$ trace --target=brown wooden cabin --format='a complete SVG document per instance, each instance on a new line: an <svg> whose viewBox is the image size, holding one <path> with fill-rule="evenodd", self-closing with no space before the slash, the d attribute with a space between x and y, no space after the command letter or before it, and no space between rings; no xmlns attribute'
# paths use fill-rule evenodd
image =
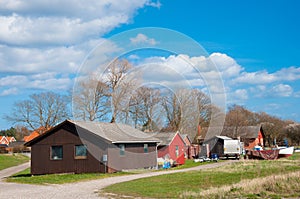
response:
<svg viewBox="0 0 300 199"><path fill-rule="evenodd" d="M31 175L41 174L64 173L95 173L93 172L108 173L129 169L146 168L152 168L157 166L157 144L159 141L142 132L127 125L122 124L108 123L92 122L74 121L66 120L43 134L26 143L25 146L31 147Z"/></svg>

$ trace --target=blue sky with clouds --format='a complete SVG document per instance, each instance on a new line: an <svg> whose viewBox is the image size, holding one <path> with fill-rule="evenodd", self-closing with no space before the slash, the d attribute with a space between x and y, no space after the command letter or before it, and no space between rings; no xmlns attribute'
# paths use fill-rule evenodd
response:
<svg viewBox="0 0 300 199"><path fill-rule="evenodd" d="M30 94L49 90L57 92L66 92L72 88L77 71L85 58L98 43L124 31L144 27L161 27L177 31L195 40L207 51L208 57L216 63L222 76L226 93L228 105L235 103L257 112L264 111L282 118L300 121L300 47L300 2L296 0L251 0L212 1L208 0L198 1L184 1L180 0L164 1L136 0L92 0L87 3L78 0L50 1L28 0L1 0L0 8L0 129L10 128L11 124L1 118L5 114L9 114L15 101L27 99ZM180 56L194 63L200 63L201 57L192 49L179 56L165 54L154 58L171 64L175 67L180 66ZM162 43L161 38L145 34L137 34L132 38L131 43L146 42L154 46ZM172 45L182 45L179 41Z"/></svg>

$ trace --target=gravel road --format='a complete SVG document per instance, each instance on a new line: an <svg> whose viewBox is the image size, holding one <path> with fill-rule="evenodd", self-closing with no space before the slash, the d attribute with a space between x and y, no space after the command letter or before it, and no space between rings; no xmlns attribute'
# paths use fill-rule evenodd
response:
<svg viewBox="0 0 300 199"><path fill-rule="evenodd" d="M128 181L136 179L154 176L181 172L197 170L220 167L221 166L232 163L234 161L227 161L210 164L202 165L195 167L186 169L176 170L169 170L158 172L153 172L123 176L112 177L108 178L83 182L65 184L61 185L32 185L24 184L8 183L0 180L0 198L25 199L50 199L54 198L75 199L84 199L86 198L91 199L95 199L104 198L99 196L96 192L105 187L116 183ZM0 179L9 175L21 168L21 166L14 169L10 168L9 172L7 171L2 171L3 174L0 173ZM25 167L26 166L24 163L23 167Z"/></svg>

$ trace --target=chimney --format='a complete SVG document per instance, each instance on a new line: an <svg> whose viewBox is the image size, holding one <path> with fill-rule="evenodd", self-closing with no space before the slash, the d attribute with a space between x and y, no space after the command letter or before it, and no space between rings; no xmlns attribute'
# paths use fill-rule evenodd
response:
<svg viewBox="0 0 300 199"><path fill-rule="evenodd" d="M197 134L198 137L202 136L201 135L201 127L202 126L198 125Z"/></svg>

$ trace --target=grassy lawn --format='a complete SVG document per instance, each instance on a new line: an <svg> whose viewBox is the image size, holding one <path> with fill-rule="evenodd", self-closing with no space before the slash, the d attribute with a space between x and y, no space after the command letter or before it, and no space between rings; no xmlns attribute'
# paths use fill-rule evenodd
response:
<svg viewBox="0 0 300 199"><path fill-rule="evenodd" d="M19 165L21 164L29 161L29 157L25 156L26 155L16 154L0 154L0 170L1 170L14 166Z"/></svg>
<svg viewBox="0 0 300 199"><path fill-rule="evenodd" d="M202 163L198 162L194 162L193 160L187 159L189 160L185 160L185 164L184 165L180 165L176 167L171 168L171 170L184 169L198 166L208 164L215 163L214 161L208 162L200 162ZM219 162L225 161L223 160L219 160Z"/></svg>
<svg viewBox="0 0 300 199"><path fill-rule="evenodd" d="M85 181L104 178L115 176L134 174L146 172L149 172L149 170L138 170L127 172L120 172L112 174L101 174L97 173L83 174L59 174L41 175L31 176L30 173L30 169L27 169L14 175L8 178L6 181L11 182L30 184L60 184L77 182L81 181ZM185 165L182 165L177 167L171 168L174 169L181 169L193 167L209 163L196 163L191 160L187 160ZM159 170L157 171L162 171L163 169Z"/></svg>
<svg viewBox="0 0 300 199"><path fill-rule="evenodd" d="M300 197L300 154L296 154L288 159L281 159L274 161L254 160L240 161L236 163L222 167L209 170L186 172L141 179L114 185L105 188L101 194L105 193L113 193L118 195L118 197L127 196L139 197L162 198L238 198L243 195L246 198L255 198ZM254 186L256 189L249 189ZM282 176L276 176L280 174Z"/></svg>
<svg viewBox="0 0 300 199"><path fill-rule="evenodd" d="M37 184L41 185L54 184L60 184L77 182L84 181L99 179L116 176L127 175L132 174L128 172L122 172L110 174L93 173L79 174L57 174L39 175L31 176L30 172L30 168L27 169L12 176L6 179L7 182L12 182L30 184Z"/></svg>

